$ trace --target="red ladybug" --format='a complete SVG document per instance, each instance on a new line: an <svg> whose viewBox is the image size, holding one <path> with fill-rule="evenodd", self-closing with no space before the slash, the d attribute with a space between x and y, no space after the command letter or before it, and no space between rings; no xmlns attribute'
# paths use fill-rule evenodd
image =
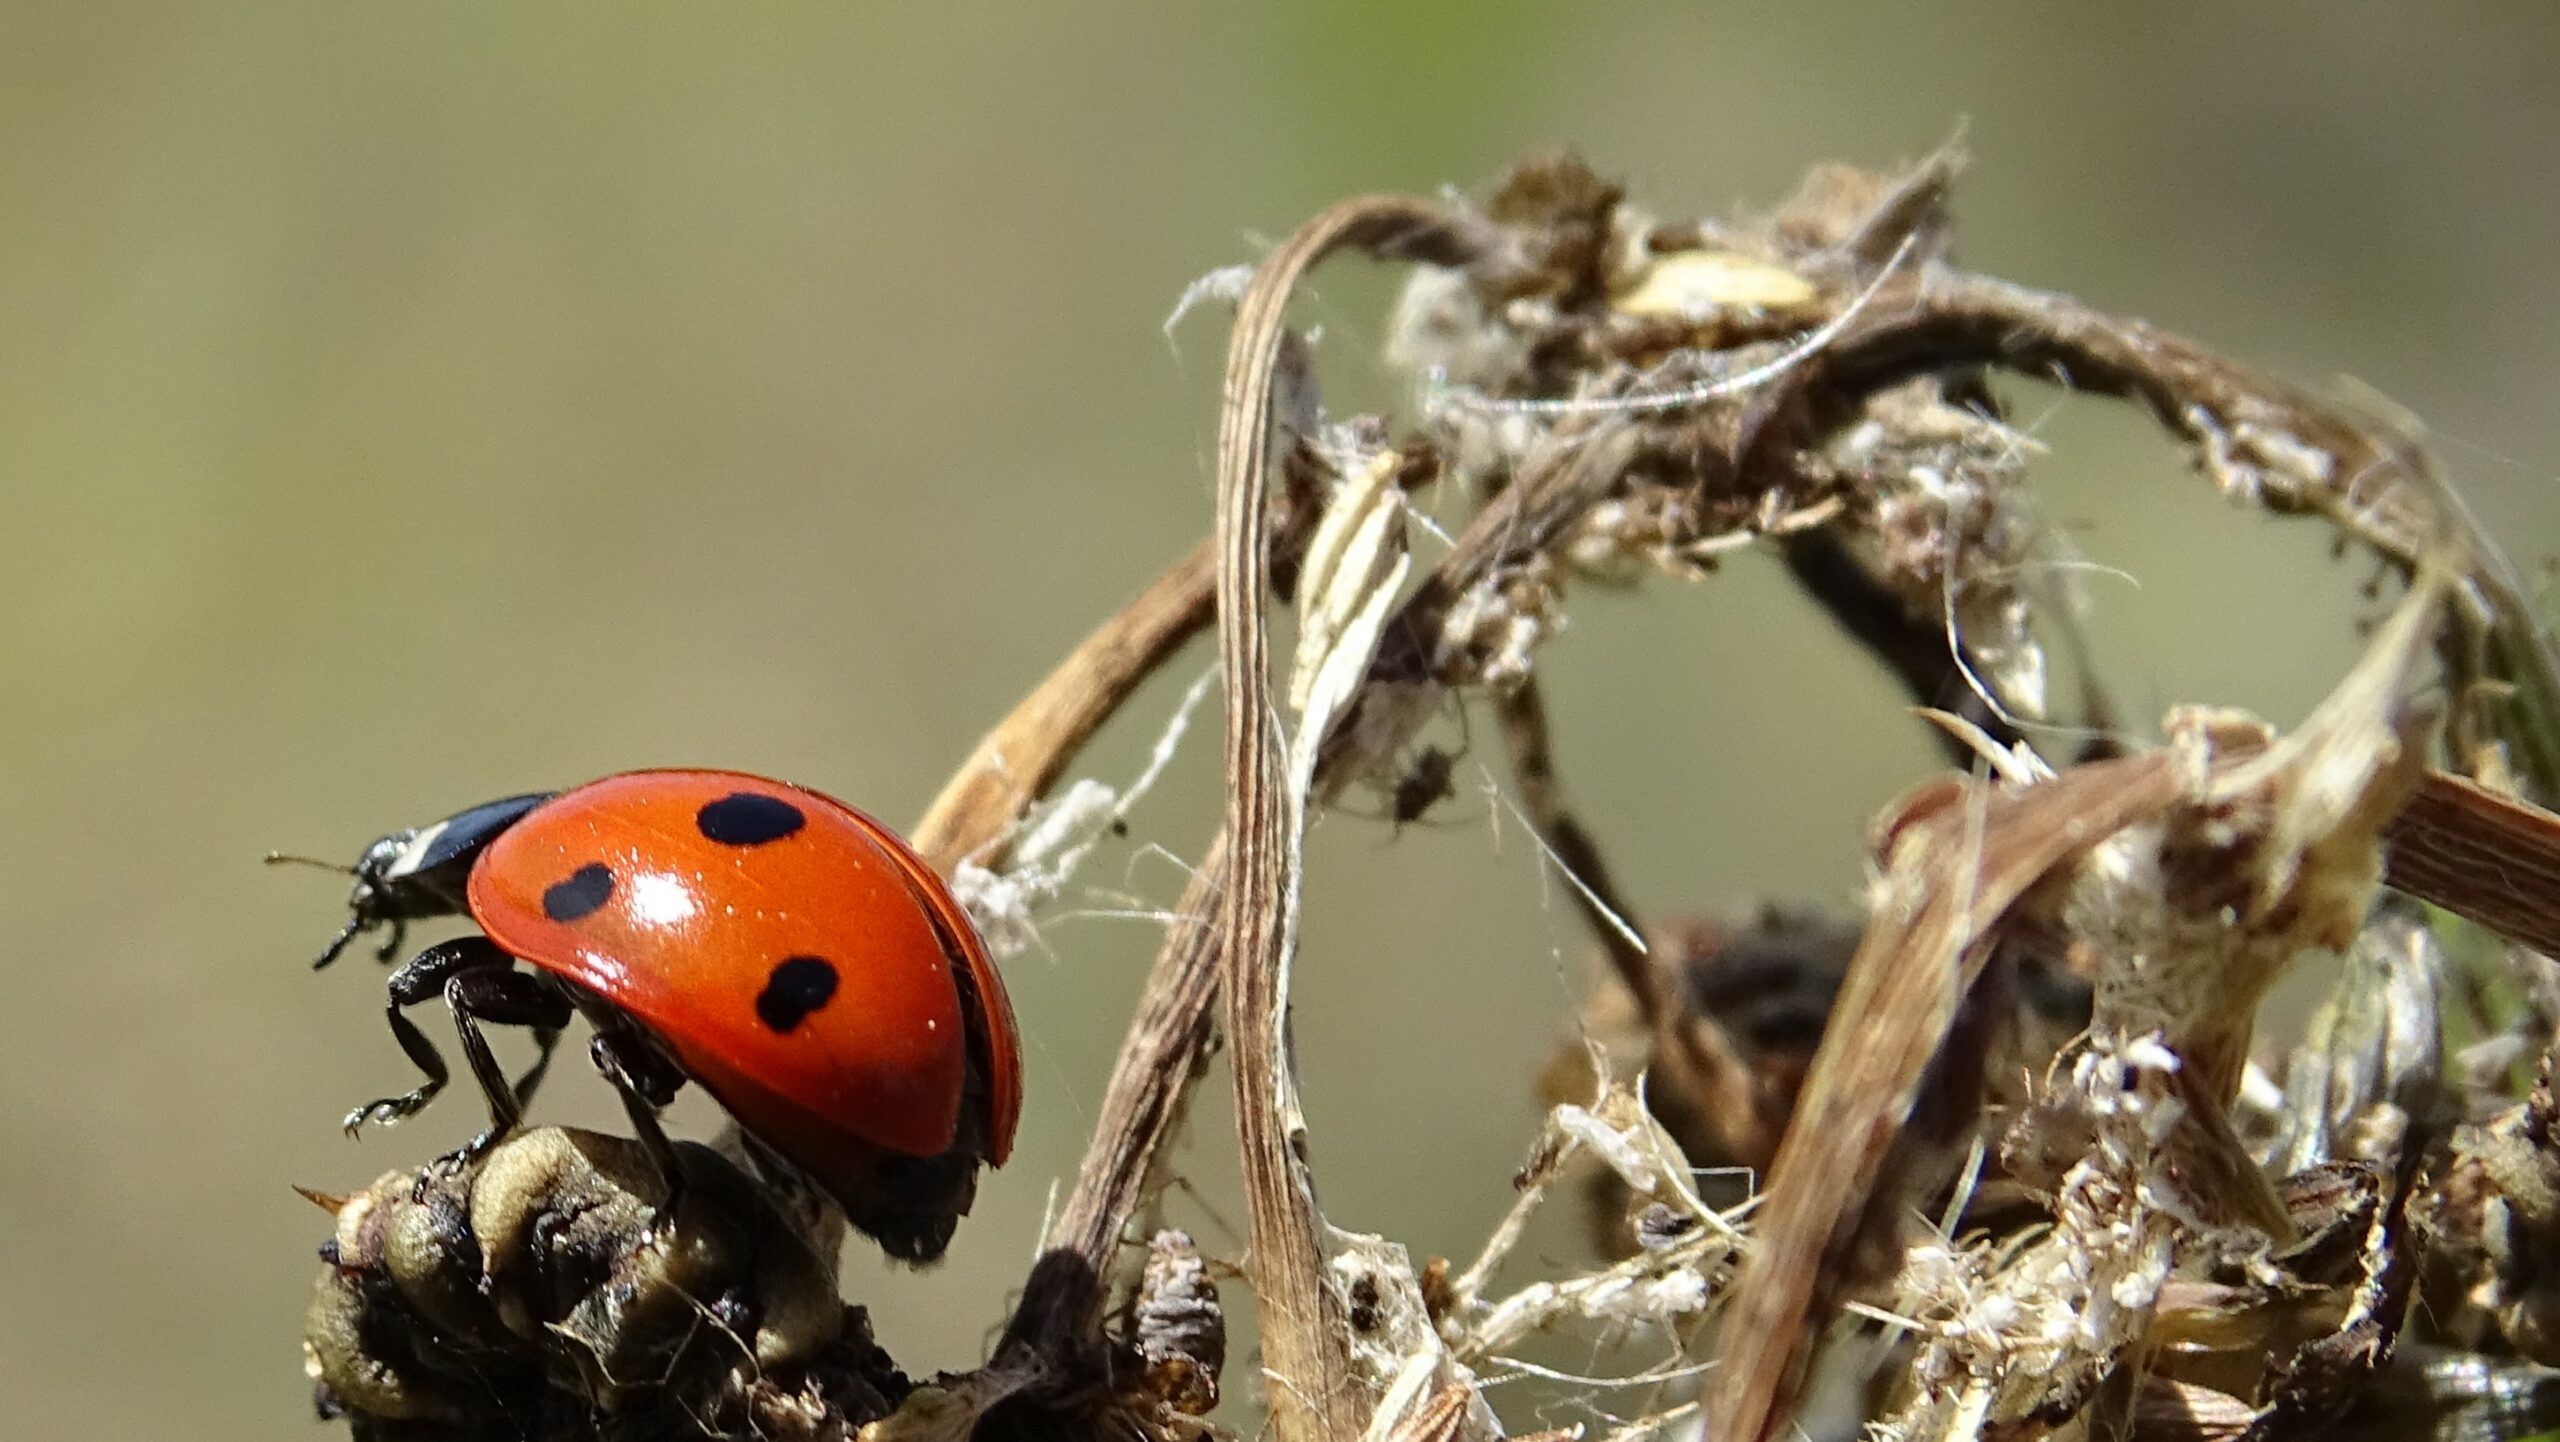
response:
<svg viewBox="0 0 2560 1442"><path fill-rule="evenodd" d="M464 1150L482 1151L512 1130L573 1010L596 1028L593 1052L673 1186L679 1173L655 1116L686 1078L701 1083L755 1140L822 1186L891 1255L920 1263L938 1257L973 1200L978 1168L1007 1158L1021 1105L1018 1038L1000 979L969 919L925 861L873 818L813 791L746 774L665 769L612 776L560 794L512 796L373 843L355 867L350 920L314 964L325 967L358 934L387 925L386 960L410 920L467 912L483 932L424 949L389 977L391 1029L427 1079L409 1094L370 1102L347 1117L349 1131L415 1114L446 1084L445 1061L402 1009L441 994L491 1110L492 1126ZM478 1028L482 1022L533 1028L543 1060L510 1085Z"/></svg>

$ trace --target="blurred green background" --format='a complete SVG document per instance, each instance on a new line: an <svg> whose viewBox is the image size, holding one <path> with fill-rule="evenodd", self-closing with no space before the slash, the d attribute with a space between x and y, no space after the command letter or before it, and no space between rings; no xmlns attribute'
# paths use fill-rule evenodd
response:
<svg viewBox="0 0 2560 1442"><path fill-rule="evenodd" d="M337 880L257 865L269 847L349 857L371 836L492 796L647 764L722 764L786 775L911 819L976 737L1065 647L1205 528L1219 324L1158 330L1181 288L1353 191L1481 184L1527 150L1569 141L1664 214L1773 205L1813 161L1901 162L1971 122L1960 212L1970 264L2148 317L2304 381L2349 371L2426 416L2478 509L2530 564L2559 536L2560 10L2205 6L1792 8L1714 21L1672 6L898 7L17 3L0 6L0 802L13 832L0 897L0 1401L11 1437L277 1438L311 1427L295 1337L324 1222L286 1184L346 1188L461 1139L478 1119L467 1099L350 1144L335 1119L407 1078L362 962L314 978L304 963L341 914ZM1471 763L1442 825L1329 822L1318 837L1298 1024L1325 1202L1334 1219L1433 1251L1470 1250L1502 1208L1535 1117L1527 1081L1579 986L1582 933ZM1932 763L1894 696L1748 557L1709 587L1581 595L1549 667L1569 782L1649 910L1851 894L1862 819ZM2222 699L2294 717L2353 648L2339 612L2364 572L2328 560L2321 535L2222 506L2131 418L2086 405L2028 417L2053 446L2046 495L2091 556L2142 581L2095 583L2100 651L2138 722L2170 699ZM847 1284L911 1368L973 1362L1073 1158L1154 929L1111 912L1165 901L1205 838L1215 744L1201 744L1010 973L1029 1055L1027 1134L939 1273L887 1275L856 1249ZM1329 271L1308 308L1337 396L1390 396L1374 358L1384 281ZM1233 1256L1221 1078L1195 1121L1203 1243ZM1093 756L1097 775L1125 780L1176 691L1168 681ZM609 1123L605 1088L565 1066L541 1114Z"/></svg>

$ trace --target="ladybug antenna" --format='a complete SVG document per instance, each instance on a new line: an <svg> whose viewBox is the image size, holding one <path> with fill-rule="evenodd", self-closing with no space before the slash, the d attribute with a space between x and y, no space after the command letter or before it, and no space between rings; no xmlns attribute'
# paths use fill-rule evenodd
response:
<svg viewBox="0 0 2560 1442"><path fill-rule="evenodd" d="M356 868L348 865L298 854L270 851L262 858L266 865L290 864L309 866L334 872L351 877L357 875Z"/></svg>

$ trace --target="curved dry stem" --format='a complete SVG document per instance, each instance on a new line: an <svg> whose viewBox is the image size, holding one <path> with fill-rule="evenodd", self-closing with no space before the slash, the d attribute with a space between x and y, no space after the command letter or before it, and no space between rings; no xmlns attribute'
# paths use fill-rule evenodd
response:
<svg viewBox="0 0 2560 1442"><path fill-rule="evenodd" d="M2091 308L2065 295L1935 266L1884 290L1823 352L1781 379L1753 407L1769 423L1734 454L1734 467L1749 490L1785 484L1828 431L1854 415L1867 399L1912 377L1970 366L2001 369L2083 392L2134 401L2194 450L2199 469L2225 491L2281 513L2314 514L2410 575L2429 550L2452 538L2467 551L2465 582L2479 609L2457 613L2455 628L2469 636L2448 654L2457 684L2488 675L2518 687L2517 703L2493 733L2516 750L2516 766L2538 798L2560 797L2560 659L2492 543L2474 533L2463 507L2399 428L2314 397L2184 338Z"/></svg>
<svg viewBox="0 0 2560 1442"><path fill-rule="evenodd" d="M1344 202L1311 220L1259 266L1243 298L1230 349L1218 455L1218 625L1226 704L1226 838L1229 884L1219 901L1216 924L1229 1026L1254 1281L1274 1431L1282 1442L1354 1437L1366 1429L1370 1403L1354 1384L1343 1305L1325 1284L1322 1227L1306 1165L1285 1028L1285 943L1299 879L1291 822L1298 800L1284 791L1281 747L1268 671L1269 512L1266 500L1275 388L1286 334L1285 309L1300 277L1326 256L1349 245L1405 250L1425 237L1454 237L1454 228L1438 208L1394 196Z"/></svg>
<svg viewBox="0 0 2560 1442"><path fill-rule="evenodd" d="M1215 557L1205 540L1087 638L990 732L942 789L910 836L913 846L946 876L963 860L991 867L1000 864L1010 828L1044 795L1091 736L1162 663L1208 625L1213 612Z"/></svg>
<svg viewBox="0 0 2560 1442"><path fill-rule="evenodd" d="M1617 977L1633 999L1648 1030L1655 1026L1665 1010L1658 973L1640 938L1646 934L1634 909L1619 891L1604 862L1595 839L1565 805L1562 783L1556 772L1549 722L1541 688L1533 677L1492 698L1527 816L1557 863L1574 876L1573 900Z"/></svg>
<svg viewBox="0 0 2560 1442"><path fill-rule="evenodd" d="M1101 1103L1092 1144L1045 1240L1045 1248L999 1350L998 1365L1066 1365L1092 1342L1115 1252L1131 1219L1151 1192L1150 1179L1214 1041L1211 1017L1232 940L1222 925L1236 867L1230 831L1222 829L1198 867L1146 983ZM1233 617L1249 612L1256 629L1272 543L1263 495L1263 444L1269 433L1272 353L1278 342L1279 310L1298 274L1331 251L1354 246L1382 255L1461 265L1483 244L1482 234L1419 202L1391 199L1351 203L1320 217L1262 267L1238 325L1237 340L1231 365L1222 457L1222 509L1246 513L1221 525L1220 574L1238 569L1237 546L1255 553L1225 592L1246 599L1225 609ZM1093 690L1096 674L1140 674L1114 667L1130 650L1115 640L1116 624L1098 633L1042 689L1073 697ZM1042 703L1035 693L981 749L981 755L1023 765L1001 738L1018 733L1050 745L1041 715L1080 711ZM967 851L973 834L991 835L1012 817L956 802L935 833L945 851ZM1224 654L1233 715L1238 675L1267 692L1262 665L1238 666ZM1274 1361L1274 1400L1315 1395ZM994 794L992 782L979 773L956 779L943 795ZM1193 587L1205 548L1177 571ZM1053 781L1072 745L1066 745L1042 777ZM1037 792L1017 784L1015 812ZM1172 576L1149 593L1170 591Z"/></svg>

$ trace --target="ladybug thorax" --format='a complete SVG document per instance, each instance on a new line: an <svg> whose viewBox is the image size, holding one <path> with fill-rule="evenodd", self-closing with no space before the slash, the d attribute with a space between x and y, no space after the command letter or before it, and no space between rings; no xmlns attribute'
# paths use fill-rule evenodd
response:
<svg viewBox="0 0 2560 1442"><path fill-rule="evenodd" d="M490 842L468 876L469 911L504 950L574 983L646 1025L749 1128L777 1108L793 1108L880 1146L922 1157L951 1146L969 1080L969 1024L954 969L968 963L937 895L923 894L896 841L867 817L821 795L756 777L717 772L633 772L566 792L532 810Z"/></svg>

